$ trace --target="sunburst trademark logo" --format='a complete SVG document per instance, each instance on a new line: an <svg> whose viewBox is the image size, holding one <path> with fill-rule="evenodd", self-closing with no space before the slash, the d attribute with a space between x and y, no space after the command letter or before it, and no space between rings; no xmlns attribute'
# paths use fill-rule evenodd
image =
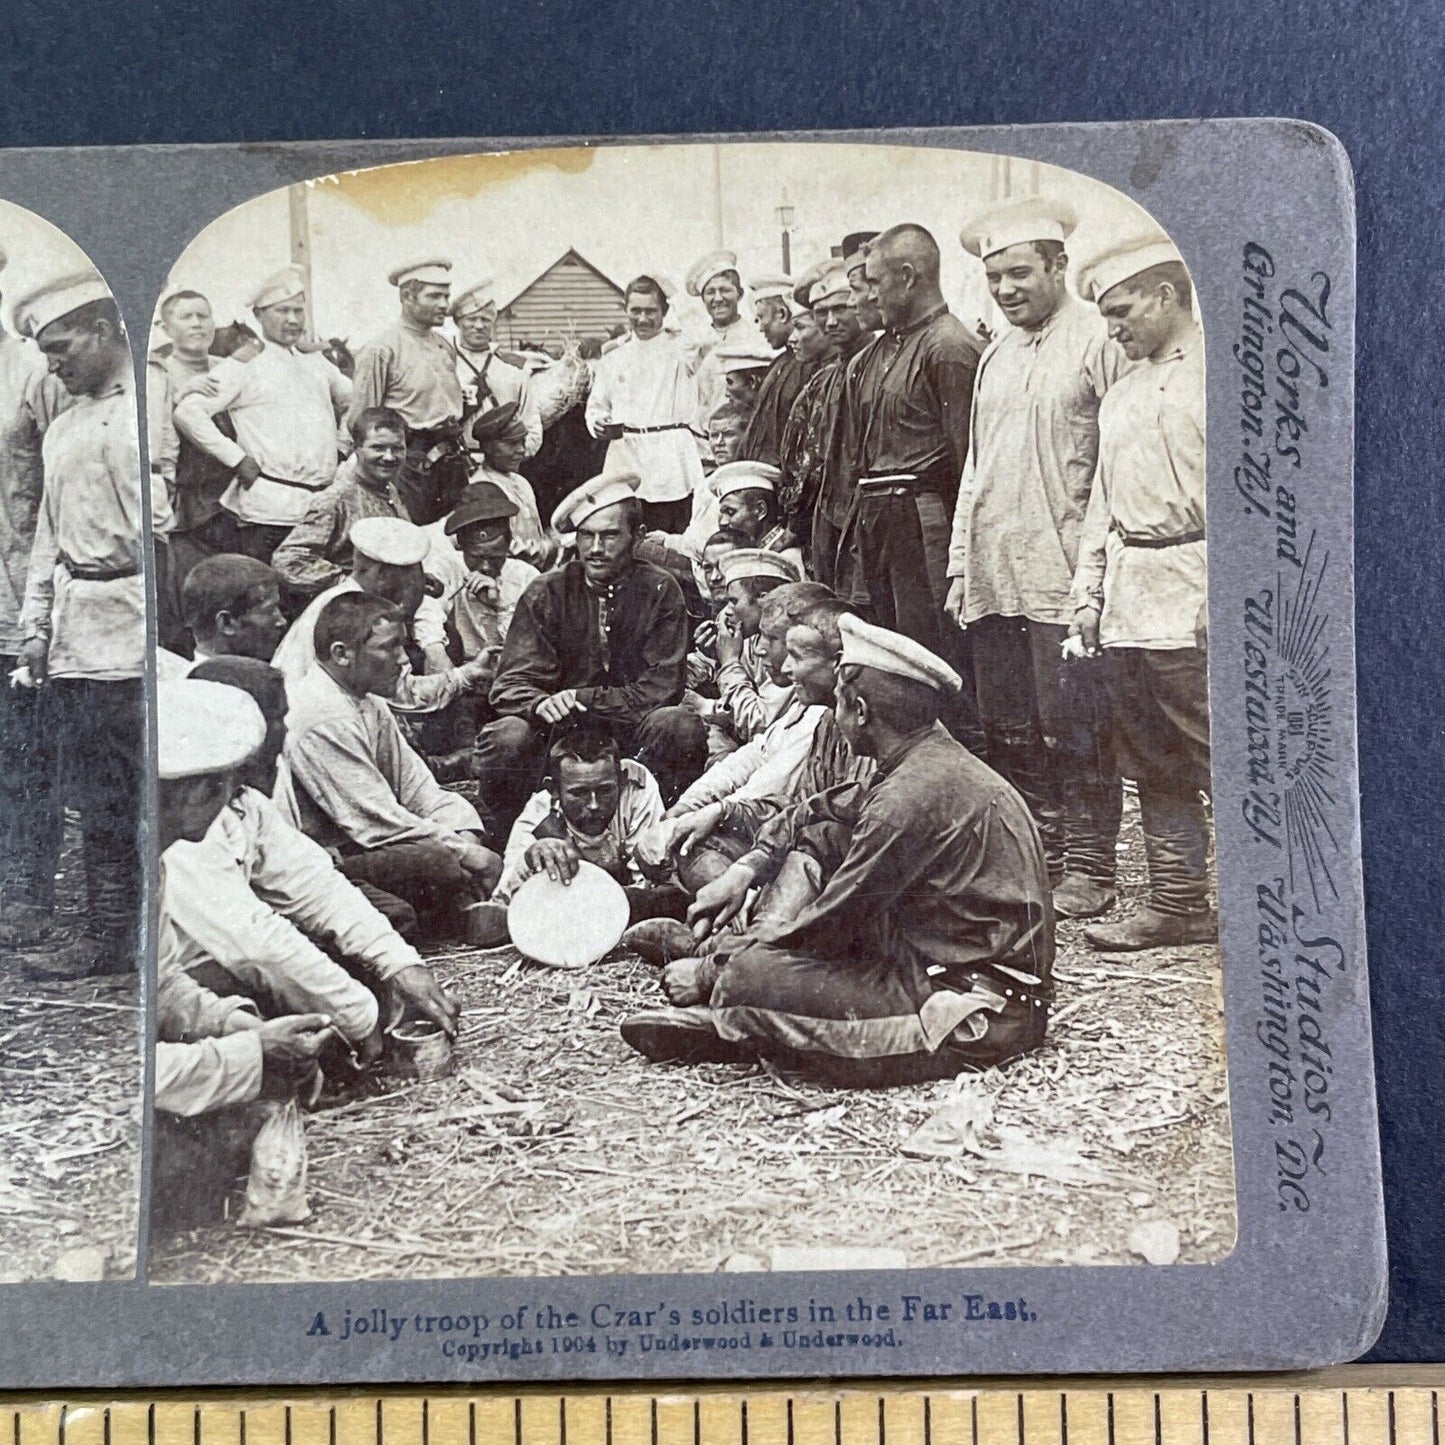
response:
<svg viewBox="0 0 1445 1445"><path fill-rule="evenodd" d="M1244 805L1244 817L1255 837L1287 852L1291 890L1308 887L1317 910L1326 898L1339 897L1331 869L1339 847L1334 825L1338 794L1338 754L1334 719L1329 617L1318 605L1329 553L1316 550L1312 536L1298 570L1278 575L1275 588L1259 592L1245 601L1246 711L1250 790Z"/></svg>

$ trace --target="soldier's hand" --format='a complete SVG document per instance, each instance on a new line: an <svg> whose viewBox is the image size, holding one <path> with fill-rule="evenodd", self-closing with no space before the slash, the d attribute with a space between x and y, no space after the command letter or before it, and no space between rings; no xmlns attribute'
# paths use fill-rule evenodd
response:
<svg viewBox="0 0 1445 1445"><path fill-rule="evenodd" d="M567 885L577 876L580 858L574 846L566 839L543 839L534 841L527 849L524 857L529 868L534 872L545 872L553 881Z"/></svg>
<svg viewBox="0 0 1445 1445"><path fill-rule="evenodd" d="M1076 635L1080 638L1086 655L1091 657L1098 656L1101 610L1094 606L1088 606L1076 612L1071 634Z"/></svg>
<svg viewBox="0 0 1445 1445"><path fill-rule="evenodd" d="M265 1064L290 1068L314 1062L331 1035L331 1020L324 1014L298 1014L281 1017L264 1023L257 1030Z"/></svg>
<svg viewBox="0 0 1445 1445"><path fill-rule="evenodd" d="M31 638L24 643L19 653L19 662L28 672L33 684L38 687L46 682L48 675L48 644L43 638Z"/></svg>
<svg viewBox="0 0 1445 1445"><path fill-rule="evenodd" d="M244 456L234 470L234 476L242 487L249 487L261 476L261 469L258 463L249 456Z"/></svg>
<svg viewBox="0 0 1445 1445"><path fill-rule="evenodd" d="M575 712L585 713L588 708L578 699L576 689L567 689L541 700L535 710L537 718L548 725L556 725Z"/></svg>
<svg viewBox="0 0 1445 1445"><path fill-rule="evenodd" d="M430 968L423 964L417 964L402 969L386 982L388 1023L392 1027L409 1011L420 1014L434 1022L452 1039L456 1038L460 1006L443 988Z"/></svg>
<svg viewBox="0 0 1445 1445"><path fill-rule="evenodd" d="M951 578L945 601L945 612L961 629L965 627L965 604L966 582L964 577Z"/></svg>
<svg viewBox="0 0 1445 1445"><path fill-rule="evenodd" d="M486 573L473 571L469 573L463 585L462 589L469 598L484 600L495 603L499 597L499 580Z"/></svg>
<svg viewBox="0 0 1445 1445"><path fill-rule="evenodd" d="M695 811L681 815L674 819L672 829L672 847L677 857L685 857L712 835L721 819L721 810L714 805L709 805Z"/></svg>
<svg viewBox="0 0 1445 1445"><path fill-rule="evenodd" d="M688 910L686 921L699 941L724 926L739 913L754 882L751 870L734 863L726 872L700 890Z"/></svg>
<svg viewBox="0 0 1445 1445"><path fill-rule="evenodd" d="M495 886L500 876L502 868L502 861L495 852L476 843L472 843L463 848L457 855L459 864L466 873L489 889Z"/></svg>

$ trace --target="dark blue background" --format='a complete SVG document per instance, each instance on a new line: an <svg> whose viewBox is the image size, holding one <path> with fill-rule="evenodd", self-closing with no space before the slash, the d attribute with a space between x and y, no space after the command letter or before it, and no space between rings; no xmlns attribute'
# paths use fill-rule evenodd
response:
<svg viewBox="0 0 1445 1445"><path fill-rule="evenodd" d="M629 7L607 0L372 3L91 0L0 0L0 145L42 145L494 135L681 132L1266 115L1303 117L1334 130L1352 155L1358 185L1360 240L1357 494L1360 686L1365 862L1392 1265L1390 1317L1374 1359L1445 1360L1445 1251L1441 1247L1445 1085L1439 933L1445 774L1439 706L1445 674L1439 553L1445 545L1440 282L1445 35L1440 1L1240 0L988 0L915 0L829 5L783 0L661 0ZM1329 1289L1330 1260L1320 1260L1321 1289Z"/></svg>

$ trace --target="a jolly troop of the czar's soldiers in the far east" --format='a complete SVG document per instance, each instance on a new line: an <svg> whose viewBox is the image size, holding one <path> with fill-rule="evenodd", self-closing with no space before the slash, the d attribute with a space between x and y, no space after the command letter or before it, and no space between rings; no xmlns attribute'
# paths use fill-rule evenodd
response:
<svg viewBox="0 0 1445 1445"><path fill-rule="evenodd" d="M961 235L1006 323L991 337L952 314L940 286L940 243L919 224L849 234L807 275L744 277L727 250L698 259L684 281L707 315L699 336L679 333L672 281L644 272L625 285L626 332L561 358L494 345L495 296L445 255L393 269L395 320L354 354L313 338L304 272L256 276L247 317L219 329L206 295L179 288L162 297L146 385L159 636L158 1200L168 1162L263 1099L366 1073L403 1014L455 1033L460 1009L423 958L428 949L506 944L512 899L541 874L561 899L590 864L620 884L630 916L622 946L659 967L657 1006L622 1023L625 1042L654 1061L773 1061L844 1087L931 1080L1000 1065L1044 1042L1052 1003L1056 917L1082 919L1097 950L1147 950L1216 939L1209 873L1203 346L1186 267L1165 235L1142 229L1071 259L1071 208L1036 196L967 217ZM69 278L16 309L37 346L0 341L6 672L6 930L43 928L56 859L54 812L20 803L64 791L81 818L97 939L53 967L103 970L133 950L134 817L140 790L138 477L123 414L133 404L124 332L97 278ZM1148 891L1132 908L1115 891L1126 785L1137 795ZM37 735L87 760L62 788Z"/></svg>

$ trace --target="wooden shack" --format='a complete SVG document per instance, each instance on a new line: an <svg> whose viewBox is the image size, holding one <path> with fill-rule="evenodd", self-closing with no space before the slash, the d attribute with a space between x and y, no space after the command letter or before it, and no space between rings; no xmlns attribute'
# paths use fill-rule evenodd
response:
<svg viewBox="0 0 1445 1445"><path fill-rule="evenodd" d="M536 347L553 350L572 339L604 341L625 321L624 290L571 247L499 308L494 331L495 343L504 348Z"/></svg>

